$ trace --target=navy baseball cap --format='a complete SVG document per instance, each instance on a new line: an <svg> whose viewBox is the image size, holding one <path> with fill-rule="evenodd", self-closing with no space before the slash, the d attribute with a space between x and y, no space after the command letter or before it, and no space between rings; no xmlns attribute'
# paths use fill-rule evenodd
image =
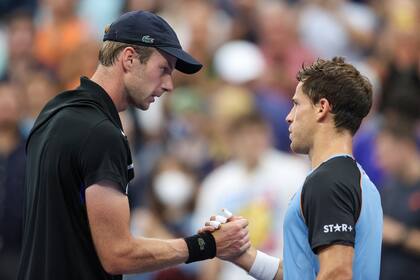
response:
<svg viewBox="0 0 420 280"><path fill-rule="evenodd" d="M183 50L175 32L165 20L159 16L150 12L144 11L132 11L122 15L108 27L107 27L102 41L113 41L156 48L164 52L177 58L175 68L180 71L187 74L192 74L198 72L203 66L189 54Z"/></svg>

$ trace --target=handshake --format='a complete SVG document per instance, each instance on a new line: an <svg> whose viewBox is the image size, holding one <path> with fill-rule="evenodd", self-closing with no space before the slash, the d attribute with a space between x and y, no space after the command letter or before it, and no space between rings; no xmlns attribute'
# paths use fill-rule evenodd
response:
<svg viewBox="0 0 420 280"><path fill-rule="evenodd" d="M216 245L216 256L221 259L229 261L234 261L251 247L248 228L248 221L242 217L238 216L233 216L231 212L226 209L222 209L221 215L214 216L210 217L210 220L206 222L204 226L198 230L198 234L210 233L213 235Z"/></svg>
<svg viewBox="0 0 420 280"><path fill-rule="evenodd" d="M242 268L255 278L261 280L265 280L282 279L282 266L279 259L268 255L252 247L249 237L248 226L248 221L242 217L238 216L233 216L227 209L223 209L221 215L212 216L209 221L207 221L203 227L198 230L198 239L203 238L198 244L205 246L204 238L212 244L211 254L207 254L210 258L215 256L223 260L229 261ZM190 254L190 260L192 255L194 260L201 260L205 259L197 256L194 252L198 251L197 246L195 250L193 245L197 240L197 236L187 241L186 239Z"/></svg>

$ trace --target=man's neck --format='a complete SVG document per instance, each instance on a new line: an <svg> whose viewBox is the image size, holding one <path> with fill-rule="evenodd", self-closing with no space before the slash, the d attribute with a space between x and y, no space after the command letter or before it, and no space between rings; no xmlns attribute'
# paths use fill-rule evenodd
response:
<svg viewBox="0 0 420 280"><path fill-rule="evenodd" d="M105 67L100 65L91 78L91 80L101 86L105 90L112 100L118 112L125 110L127 106L127 101L124 95L123 82L117 72L118 70L113 67Z"/></svg>
<svg viewBox="0 0 420 280"><path fill-rule="evenodd" d="M312 169L316 168L322 163L333 156L345 154L352 155L352 137L350 133L346 132L339 133L333 132L335 133L319 133L315 138L314 144L309 152L309 156L311 163Z"/></svg>

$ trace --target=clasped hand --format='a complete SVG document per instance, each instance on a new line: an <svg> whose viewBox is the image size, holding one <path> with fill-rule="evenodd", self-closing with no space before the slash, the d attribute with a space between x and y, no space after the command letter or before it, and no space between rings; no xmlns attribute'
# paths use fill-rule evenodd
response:
<svg viewBox="0 0 420 280"><path fill-rule="evenodd" d="M248 220L240 216L234 216L227 210L223 210L223 216L217 215L211 216L204 226L199 229L197 233L211 232L215 238L216 244L216 256L221 259L229 261L233 261L251 247L248 228Z"/></svg>

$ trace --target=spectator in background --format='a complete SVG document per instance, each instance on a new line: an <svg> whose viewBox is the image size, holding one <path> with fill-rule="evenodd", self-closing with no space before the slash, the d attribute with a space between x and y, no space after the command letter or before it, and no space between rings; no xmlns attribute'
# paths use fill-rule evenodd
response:
<svg viewBox="0 0 420 280"><path fill-rule="evenodd" d="M3 0L1 1L0 2L0 17L3 17L9 15L18 9L25 9L30 11L34 11L36 8L38 0Z"/></svg>
<svg viewBox="0 0 420 280"><path fill-rule="evenodd" d="M297 10L280 1L276 2L273 1L261 6L258 12L258 30L258 39L257 44L260 48L265 60L266 67L264 73L259 80L263 91L273 91L289 101L295 89L296 74L303 63L312 63L314 60L314 56L310 50L304 47L300 39L297 28L298 15Z"/></svg>
<svg viewBox="0 0 420 280"><path fill-rule="evenodd" d="M23 105L22 103L24 109L21 113L22 117L20 124L20 128L23 135L26 138L29 134L35 121L42 109L48 101L56 95L59 89L59 85L55 79L48 74L50 73L40 71L29 76L23 85Z"/></svg>
<svg viewBox="0 0 420 280"><path fill-rule="evenodd" d="M377 139L377 148L378 162L382 166L389 176L385 186L381 194L384 217L383 244L382 252L381 273L381 280L396 279L412 280L417 279L420 274L420 165L420 153L419 146L416 146L416 140L413 125L406 121L396 119L392 119L387 121L385 125L381 130Z"/></svg>
<svg viewBox="0 0 420 280"><path fill-rule="evenodd" d="M139 10L144 10L156 13L160 12L163 6L165 6L162 0L127 0L123 2L125 2L122 10L125 12Z"/></svg>
<svg viewBox="0 0 420 280"><path fill-rule="evenodd" d="M231 13L232 23L231 33L230 36L231 40L244 40L256 43L258 37L257 30L257 12L259 5L262 1L252 0L232 0L234 1L229 1L231 5L230 9Z"/></svg>
<svg viewBox="0 0 420 280"><path fill-rule="evenodd" d="M192 227L191 217L195 207L196 198L198 183L195 173L189 168L175 157L171 156L162 156L159 160L155 167L151 177L150 184L146 187L143 206L134 210L132 221L132 231L134 235L166 239L177 238L195 233L196 229ZM138 280L162 280L166 279L181 280L189 280L198 279L197 265L181 265L151 273L144 275L133 275L125 279Z"/></svg>
<svg viewBox="0 0 420 280"><path fill-rule="evenodd" d="M268 120L272 127L274 144L277 149L288 152L290 151L289 143L288 128L287 124L283 121L292 107L290 100L295 88L296 73L300 68L303 63L312 63L314 58L311 52L303 46L299 37L297 30L297 24L298 16L297 11L283 3L277 2L269 2L261 6L258 13L258 45L264 58L265 66L263 73L259 78L258 82L254 89L256 106L266 120Z"/></svg>
<svg viewBox="0 0 420 280"><path fill-rule="evenodd" d="M79 81L80 75L87 76L91 76L95 72L97 65L97 53L99 52L100 44L95 40L90 39L86 39L80 43L79 47L71 51L65 55L59 65L59 69L57 70L58 78L65 89L69 89L77 87ZM79 63L74 63L76 61Z"/></svg>
<svg viewBox="0 0 420 280"><path fill-rule="evenodd" d="M9 16L7 24L7 67L5 72L0 74L0 80L9 80L17 85L22 86L32 74L45 68L41 64L36 58L33 49L35 33L35 28L32 15L28 12L23 10L17 10Z"/></svg>
<svg viewBox="0 0 420 280"><path fill-rule="evenodd" d="M310 0L306 1L300 12L298 27L303 41L306 47L314 51L315 55L320 57L329 58L339 55L347 57L350 61L357 61L364 58L373 45L375 37L374 37L377 21L376 15L368 5L359 3L355 3L348 0Z"/></svg>
<svg viewBox="0 0 420 280"><path fill-rule="evenodd" d="M64 57L81 46L81 43L91 35L90 27L85 19L83 19L77 16L77 5L80 0L44 0L42 8L43 13L37 29L35 41L35 52L37 57L40 61L51 69L55 71L59 70L59 64Z"/></svg>
<svg viewBox="0 0 420 280"><path fill-rule="evenodd" d="M225 163L232 155L229 130L236 118L246 115L253 111L255 107L253 100L252 92L245 87L230 85L224 85L217 89L213 94L209 100L209 119L211 124L210 129L209 150L215 167Z"/></svg>
<svg viewBox="0 0 420 280"><path fill-rule="evenodd" d="M245 41L233 41L225 44L216 51L214 58L214 64L216 72L224 83L220 86L219 91L225 90L222 99L233 99L233 94L239 92L239 100L248 99L249 107L259 112L270 125L273 133L273 143L275 148L285 151L289 151L289 140L287 124L283 121L291 107L290 99L288 99L277 91L272 89L265 79L266 72L266 64L262 53L259 47L252 43ZM236 109L241 102L234 101L229 104L222 104L222 108L226 108L229 113L230 109L227 107L232 106ZM216 111L221 111L218 106L214 106Z"/></svg>
<svg viewBox="0 0 420 280"><path fill-rule="evenodd" d="M379 105L379 109L381 113L385 112L389 106L393 106L393 102L402 95L407 95L420 96L420 41L419 24L420 6L418 1L406 0L399 1L391 0L386 0L384 4L384 17L386 18L382 34L378 43L376 56L380 62L383 84L381 95L381 101Z"/></svg>
<svg viewBox="0 0 420 280"><path fill-rule="evenodd" d="M21 245L22 231L23 191L24 183L25 161L24 141L22 136L19 131L19 117L20 105L17 96L17 88L9 83L2 82L0 85L0 279L5 280L16 279Z"/></svg>
<svg viewBox="0 0 420 280"><path fill-rule="evenodd" d="M168 138L166 143L169 152L184 162L195 171L199 179L202 179L213 167L214 162L209 148L209 138L211 130L217 124L213 123L209 125L205 100L197 88L185 87L180 87L175 90L173 95L168 96L168 110L169 118L166 129Z"/></svg>
<svg viewBox="0 0 420 280"><path fill-rule="evenodd" d="M252 244L261 250L277 255L282 255L282 231L284 215L290 198L303 182L310 168L303 160L291 155L277 151L271 145L271 131L265 120L257 113L251 113L240 117L230 125L230 148L233 152L233 158L217 168L205 178L200 190L195 218L196 227L203 224L209 213L216 213L225 207L237 214L247 218L250 222L250 236ZM206 280L252 279L246 272L230 263L220 261L215 259L202 264L203 268L200 274Z"/></svg>

